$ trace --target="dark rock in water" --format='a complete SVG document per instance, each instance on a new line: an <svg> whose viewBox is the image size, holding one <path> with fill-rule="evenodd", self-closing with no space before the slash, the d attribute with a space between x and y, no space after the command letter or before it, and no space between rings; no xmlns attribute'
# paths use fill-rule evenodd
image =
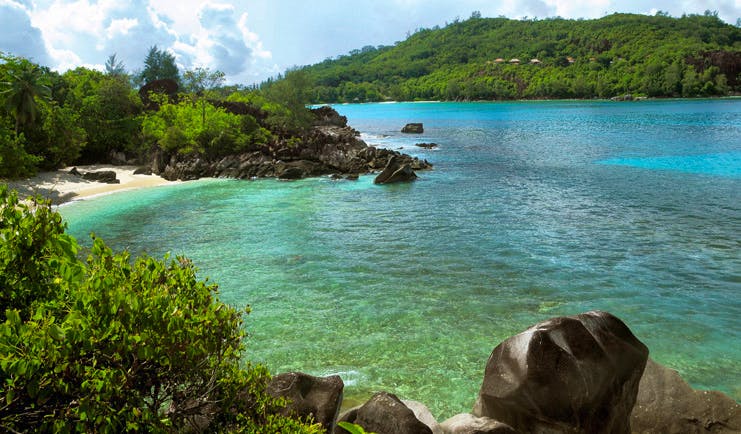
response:
<svg viewBox="0 0 741 434"><path fill-rule="evenodd" d="M432 434L432 429L416 418L413 411L394 395L386 392L378 392L370 400L360 407L351 410L340 416L339 421L345 421L359 425L366 431L381 434ZM347 434L346 430L336 426L334 434Z"/></svg>
<svg viewBox="0 0 741 434"><path fill-rule="evenodd" d="M599 433L630 434L630 415L636 399L639 384L648 356L648 349L636 338L622 321L607 312L594 311L579 315L555 318L535 325L523 332L506 340L494 349L487 363L484 380L473 413L477 416L485 416L507 424L519 432L538 433Z"/></svg>
<svg viewBox="0 0 741 434"><path fill-rule="evenodd" d="M345 176L345 179L348 180L355 181L359 179L359 175L357 174L349 174Z"/></svg>
<svg viewBox="0 0 741 434"><path fill-rule="evenodd" d="M296 180L301 179L305 177L305 173L301 168L293 166L286 167L277 174L278 179L285 180Z"/></svg>
<svg viewBox="0 0 741 434"><path fill-rule="evenodd" d="M634 433L685 433L689 434L702 433L741 433L741 406L729 397L719 392L694 390L673 370L665 367L649 359L641 379L636 403L631 414L631 427Z"/></svg>
<svg viewBox="0 0 741 434"><path fill-rule="evenodd" d="M433 149L438 147L439 146L435 143L419 143L415 145L415 146L427 149Z"/></svg>
<svg viewBox="0 0 741 434"><path fill-rule="evenodd" d="M408 123L402 128L401 132L404 133L413 133L420 134L424 132L423 123Z"/></svg>
<svg viewBox="0 0 741 434"><path fill-rule="evenodd" d="M152 169L149 167L140 167L136 169L135 169L133 173L135 175L140 175L138 174L145 175L152 175Z"/></svg>
<svg viewBox="0 0 741 434"><path fill-rule="evenodd" d="M117 179L115 171L98 171L96 172L86 172L82 175L83 179L104 183L113 184L117 184L121 181Z"/></svg>
<svg viewBox="0 0 741 434"><path fill-rule="evenodd" d="M316 377L302 373L294 372L277 375L272 378L267 388L268 393L274 397L285 397L291 401L281 413L287 416L296 415L302 417L312 416L316 422L321 423L326 430L331 433L334 427L334 422L338 415L343 393L344 384L339 376Z"/></svg>
<svg viewBox="0 0 741 434"><path fill-rule="evenodd" d="M404 163L398 156L394 155L388 161L384 169L374 180L374 184L383 184L414 181L417 177L409 163Z"/></svg>
<svg viewBox="0 0 741 434"><path fill-rule="evenodd" d="M516 431L510 426L487 417L477 417L471 414L459 414L441 423L440 425L446 434L516 434Z"/></svg>
<svg viewBox="0 0 741 434"><path fill-rule="evenodd" d="M69 172L69 174L77 176L82 176L82 173L76 168L78 167L73 167Z"/></svg>

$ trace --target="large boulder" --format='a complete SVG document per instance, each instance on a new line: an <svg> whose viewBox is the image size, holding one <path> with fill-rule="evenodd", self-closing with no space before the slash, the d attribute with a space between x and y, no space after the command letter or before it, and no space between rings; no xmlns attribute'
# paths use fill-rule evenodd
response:
<svg viewBox="0 0 741 434"><path fill-rule="evenodd" d="M456 415L441 423L440 426L445 434L516 434L516 431L511 427L503 423L487 417L477 417L468 413Z"/></svg>
<svg viewBox="0 0 741 434"><path fill-rule="evenodd" d="M397 155L393 155L388 161L384 169L374 180L374 184L383 184L414 181L417 177L409 163L405 162Z"/></svg>
<svg viewBox="0 0 741 434"><path fill-rule="evenodd" d="M648 349L638 340L621 320L606 312L593 311L584 314L555 318L535 325L523 332L506 340L494 349L487 363L484 380L473 413L478 417L489 417L507 424L519 432L538 433L597 433L630 434L630 415L635 402L639 383L648 355Z"/></svg>
<svg viewBox="0 0 741 434"><path fill-rule="evenodd" d="M432 434L431 428L417 418L412 410L405 405L399 398L386 392L378 392L372 398L360 407L352 409L340 416L339 421L344 421L360 425L365 431L380 434ZM335 428L334 434L349 434L339 426Z"/></svg>
<svg viewBox="0 0 741 434"><path fill-rule="evenodd" d="M429 427L433 434L444 434L442 429L434 416L426 405L418 401L406 400L402 400L403 404L407 406L414 414L417 419Z"/></svg>
<svg viewBox="0 0 741 434"><path fill-rule="evenodd" d="M634 433L684 433L688 434L703 433L741 433L741 406L728 396L716 391L701 391L692 389L674 370L667 368L649 359L640 383L637 400L631 416L631 427Z"/></svg>
<svg viewBox="0 0 741 434"><path fill-rule="evenodd" d="M94 181L104 183L113 184L117 184L121 181L117 179L116 172L111 170L112 171L103 170L105 171L86 172L82 174L82 178L86 180Z"/></svg>
<svg viewBox="0 0 741 434"><path fill-rule="evenodd" d="M315 422L321 423L328 432L332 432L342 400L344 384L339 376L317 377L297 372L279 374L272 378L267 389L268 393L274 397L286 397L289 401L288 406L282 411L285 416L297 415L303 417L312 416Z"/></svg>
<svg viewBox="0 0 741 434"><path fill-rule="evenodd" d="M402 128L401 132L404 133L411 133L420 134L424 132L423 123L408 123Z"/></svg>

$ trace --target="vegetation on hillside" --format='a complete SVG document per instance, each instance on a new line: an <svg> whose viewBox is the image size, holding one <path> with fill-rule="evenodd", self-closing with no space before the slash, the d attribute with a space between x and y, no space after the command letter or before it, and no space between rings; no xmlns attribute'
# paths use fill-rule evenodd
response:
<svg viewBox="0 0 741 434"><path fill-rule="evenodd" d="M22 58L0 52L0 179L24 177L38 170L54 169L68 165L107 162L122 154L128 161L148 162L153 153L203 154L208 157L222 156L302 135L310 123L309 112L306 108L308 81L289 80L264 91L237 86L224 86L224 73L199 67L180 73L171 54L152 46L141 71L128 75L125 66L112 55L105 62L105 72L80 67L61 74ZM164 80L180 92L151 94L140 91L140 86L160 83Z"/></svg>
<svg viewBox="0 0 741 434"><path fill-rule="evenodd" d="M656 97L691 97L720 96L741 92L741 28L726 24L713 13L674 18L660 12L654 16L615 14L594 20L571 20L559 18L536 20L513 20L505 18L483 18L476 12L466 21L457 20L445 26L419 30L394 46L367 47L302 69L314 84L310 94L313 102L357 102L391 100L468 100L565 98L606 98L628 94Z"/></svg>

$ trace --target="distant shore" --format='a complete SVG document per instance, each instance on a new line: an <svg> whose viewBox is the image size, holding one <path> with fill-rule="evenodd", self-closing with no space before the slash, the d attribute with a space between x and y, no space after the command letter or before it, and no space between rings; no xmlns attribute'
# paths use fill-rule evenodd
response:
<svg viewBox="0 0 741 434"><path fill-rule="evenodd" d="M10 188L18 190L21 197L26 197L32 195L38 195L51 200L53 205L57 205L76 200L122 191L164 185L174 183L155 175L133 174L136 166L91 165L89 166L76 166L79 172L114 171L120 183L114 184L108 184L84 179L80 176L70 173L71 167L49 172L42 172L33 177L7 182Z"/></svg>

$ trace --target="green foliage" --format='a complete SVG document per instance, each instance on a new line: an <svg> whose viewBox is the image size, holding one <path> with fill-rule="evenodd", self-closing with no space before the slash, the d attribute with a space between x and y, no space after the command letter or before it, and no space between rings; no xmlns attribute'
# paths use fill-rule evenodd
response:
<svg viewBox="0 0 741 434"><path fill-rule="evenodd" d="M338 421L338 426L349 432L351 434L375 434L370 432L365 431L363 427L359 425L351 423L344 421L340 421L339 423Z"/></svg>
<svg viewBox="0 0 741 434"><path fill-rule="evenodd" d="M312 117L306 106L311 100L310 90L312 83L310 76L302 69L288 70L282 79L264 84L261 89L268 100L281 107L272 106L267 109L272 113L271 127L290 133L298 133L305 129L310 123Z"/></svg>
<svg viewBox="0 0 741 434"><path fill-rule="evenodd" d="M7 130L0 129L0 178L13 179L31 176L36 173L36 165L42 160L41 157L31 155L25 149L25 138L23 134L17 135L11 133Z"/></svg>
<svg viewBox="0 0 741 434"><path fill-rule="evenodd" d="M162 149L168 152L178 152L182 154L203 154L213 158L245 151L253 145L264 144L270 137L270 133L259 126L254 117L247 115L235 115L202 100L199 104L187 98L183 98L178 104L164 103L157 112L148 115L143 119L142 127L145 138L154 142ZM204 115L209 120L205 124L200 121Z"/></svg>
<svg viewBox="0 0 741 434"><path fill-rule="evenodd" d="M721 96L733 92L741 92L741 79L730 65L741 63L741 29L725 24L713 14L684 16L676 19L660 13L655 16L615 14L596 20L567 20L559 18L536 20L485 19L474 13L468 21L457 20L441 28L421 29L393 47L368 47L303 69L312 85L309 90L312 102L350 102L433 99L438 100L512 99L523 98L603 98L629 93L661 97ZM732 61L714 60L708 53L727 53ZM521 59L519 64L508 62L514 58Z"/></svg>
<svg viewBox="0 0 741 434"><path fill-rule="evenodd" d="M263 366L242 365L243 342L242 312L219 301L216 285L198 279L192 263L184 258L157 260L147 257L132 259L127 252L115 254L95 236L86 262L78 258L79 247L73 238L65 234L61 217L46 204L34 200L29 204L19 202L15 193L0 185L0 284L3 308L0 326L0 427L3 431L66 432L178 432L188 429L239 432L320 432L319 427L306 422L289 420L276 414L283 403L265 393L269 374Z"/></svg>
<svg viewBox="0 0 741 434"><path fill-rule="evenodd" d="M6 109L15 117L15 130L18 134L22 127L30 126L35 122L39 115L38 101L42 99L49 99L52 94L44 75L44 71L38 66L25 59L20 58L4 57L4 70L6 76L0 85L2 86L2 93Z"/></svg>
<svg viewBox="0 0 741 434"><path fill-rule="evenodd" d="M175 56L165 50L159 50L156 45L151 47L144 61L144 68L140 75L141 79L145 84L160 79L172 79L179 83L179 72L175 62Z"/></svg>

